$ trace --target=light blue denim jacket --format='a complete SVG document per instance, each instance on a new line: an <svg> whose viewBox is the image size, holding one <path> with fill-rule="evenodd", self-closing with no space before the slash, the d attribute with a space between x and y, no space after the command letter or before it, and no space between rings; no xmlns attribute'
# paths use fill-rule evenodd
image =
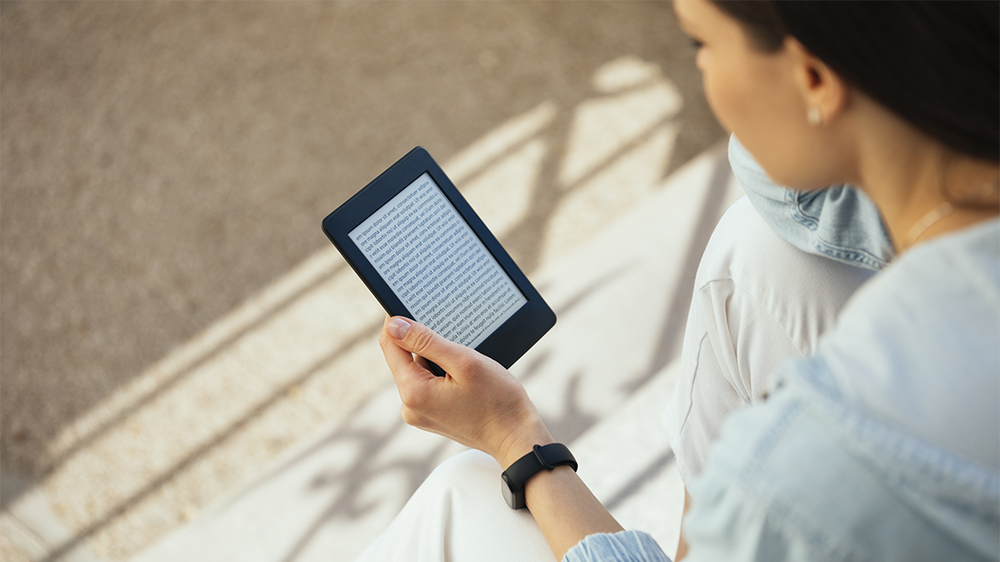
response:
<svg viewBox="0 0 1000 562"><path fill-rule="evenodd" d="M872 270L881 270L894 256L893 246L876 207L859 189L846 185L835 186L815 191L796 191L774 184L756 161L733 135L729 147L729 159L734 172L756 210L777 233L799 249Z"/></svg>
<svg viewBox="0 0 1000 562"><path fill-rule="evenodd" d="M789 362L779 370L779 386L764 405L735 413L725 424L705 473L691 485L692 508L684 522L690 561L809 560L829 561L1000 560L1000 221L993 221L922 244L888 265L894 254L876 209L861 193L849 187L799 194L774 185L734 138L730 146L730 159L737 176L756 208L781 236L806 251L884 271L858 290L814 356ZM670 561L650 536L640 530L588 536L565 555L566 561Z"/></svg>

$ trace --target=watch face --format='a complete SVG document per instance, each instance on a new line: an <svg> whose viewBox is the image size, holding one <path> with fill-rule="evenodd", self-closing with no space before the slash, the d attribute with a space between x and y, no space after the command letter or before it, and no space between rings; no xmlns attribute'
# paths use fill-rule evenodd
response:
<svg viewBox="0 0 1000 562"><path fill-rule="evenodd" d="M501 484L501 491L504 498L507 504L512 507L514 506L513 500L513 496L505 477Z"/></svg>
<svg viewBox="0 0 1000 562"><path fill-rule="evenodd" d="M508 505L513 509L519 509L517 499L517 495L514 490L512 490L508 475L506 473L502 473L501 491L504 498Z"/></svg>

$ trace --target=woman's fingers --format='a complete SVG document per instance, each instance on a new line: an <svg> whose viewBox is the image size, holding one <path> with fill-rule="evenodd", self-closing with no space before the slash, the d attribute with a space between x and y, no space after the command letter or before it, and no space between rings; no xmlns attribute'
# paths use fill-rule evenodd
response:
<svg viewBox="0 0 1000 562"><path fill-rule="evenodd" d="M414 321L400 317L393 317L386 324L384 332L392 339L392 343L409 352L435 363L451 374L463 371L468 365L468 357L475 352L469 348L453 342L437 334L425 326Z"/></svg>
<svg viewBox="0 0 1000 562"><path fill-rule="evenodd" d="M436 378L433 374L423 366L415 362L412 353L400 346L399 341L393 339L384 328L379 338L379 343L386 361L398 385L404 384L400 377L422 379L427 377Z"/></svg>
<svg viewBox="0 0 1000 562"><path fill-rule="evenodd" d="M508 448L511 435L522 433L525 429L533 435L545 432L534 406L516 379L497 362L469 348L447 340L426 327L412 320L395 317L388 320L379 339L386 361L396 381L402 403L401 414L404 421L410 425L445 436L462 444L485 451L495 458ZM448 372L448 377L436 377L416 360L415 355L438 364Z"/></svg>

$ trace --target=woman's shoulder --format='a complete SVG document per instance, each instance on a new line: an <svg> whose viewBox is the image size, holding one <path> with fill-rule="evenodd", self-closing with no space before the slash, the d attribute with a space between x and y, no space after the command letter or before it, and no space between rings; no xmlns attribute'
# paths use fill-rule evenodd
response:
<svg viewBox="0 0 1000 562"><path fill-rule="evenodd" d="M911 250L861 288L843 310L835 328L824 338L814 359L823 363L843 397L876 417L979 464L1000 469L1000 277L1000 221L995 220L932 240Z"/></svg>
<svg viewBox="0 0 1000 562"><path fill-rule="evenodd" d="M1000 220L929 242L900 257L863 287L848 304L813 356L792 360L779 368L779 386L763 405L733 414L726 422L703 477L690 486L694 506L685 523L693 560L729 559L894 560L929 559L966 560L995 559L1000 555L1000 340Z"/></svg>
<svg viewBox="0 0 1000 562"><path fill-rule="evenodd" d="M907 336L915 342L921 341L936 342L929 350L954 350L963 343L956 337L947 337L946 332L979 340L989 338L991 331L1000 327L1000 310L996 306L1000 301L1000 220L991 220L919 245L898 258L857 292L845 306L833 335L837 338L857 339L857 335L878 328L895 328L888 336ZM953 325L942 324L951 321Z"/></svg>
<svg viewBox="0 0 1000 562"><path fill-rule="evenodd" d="M972 226L959 231L941 236L916 246L902 255L884 271L885 284L905 288L920 298L930 293L944 293L956 297L958 291L964 291L969 300L996 299L1000 289L1000 219L993 219ZM885 299L885 294L875 297Z"/></svg>

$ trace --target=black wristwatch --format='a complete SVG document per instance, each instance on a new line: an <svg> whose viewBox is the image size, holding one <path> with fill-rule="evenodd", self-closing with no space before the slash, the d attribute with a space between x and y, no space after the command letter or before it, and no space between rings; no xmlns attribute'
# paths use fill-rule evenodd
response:
<svg viewBox="0 0 1000 562"><path fill-rule="evenodd" d="M501 487L502 493L509 506L513 509L521 509L526 507L525 501L524 486L529 479L541 470L553 470L556 466L569 465L575 472L579 466L572 454L566 446L560 443L553 443L544 446L534 445L533 450L522 457L507 468L502 474L502 482Z"/></svg>

